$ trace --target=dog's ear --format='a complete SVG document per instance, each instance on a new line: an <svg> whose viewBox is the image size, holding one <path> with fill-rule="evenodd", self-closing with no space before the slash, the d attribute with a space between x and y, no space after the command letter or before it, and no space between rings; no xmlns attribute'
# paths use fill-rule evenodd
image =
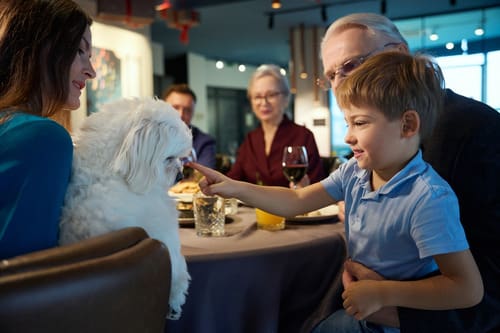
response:
<svg viewBox="0 0 500 333"><path fill-rule="evenodd" d="M132 127L127 134L115 158L112 166L113 170L122 176L128 184L131 190L137 193L146 193L157 180L165 153L166 146L168 141L167 135L159 122L148 119L141 119L138 124Z"/></svg>

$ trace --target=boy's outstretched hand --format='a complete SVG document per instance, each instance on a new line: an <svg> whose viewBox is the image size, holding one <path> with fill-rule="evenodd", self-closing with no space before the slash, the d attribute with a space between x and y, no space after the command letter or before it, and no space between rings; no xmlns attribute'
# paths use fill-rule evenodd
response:
<svg viewBox="0 0 500 333"><path fill-rule="evenodd" d="M200 172L204 176L199 182L199 186L201 190L204 194L211 195L219 195L223 197L236 197L235 195L237 191L236 181L228 177L217 171L204 166L193 162L186 164L186 165Z"/></svg>

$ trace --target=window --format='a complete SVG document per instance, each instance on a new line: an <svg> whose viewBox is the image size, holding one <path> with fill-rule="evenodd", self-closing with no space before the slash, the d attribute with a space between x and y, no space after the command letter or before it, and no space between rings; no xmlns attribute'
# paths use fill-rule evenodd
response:
<svg viewBox="0 0 500 333"><path fill-rule="evenodd" d="M486 59L487 66L486 75L486 103L500 112L500 95L498 92L498 88L500 85L500 51L494 51L488 53Z"/></svg>
<svg viewBox="0 0 500 333"><path fill-rule="evenodd" d="M446 88L450 88L455 92L461 95L472 98L479 101L483 101L482 95L483 87L482 72L484 64L484 54L478 53L480 54L447 56L437 58L437 61L443 72L445 79Z"/></svg>
<svg viewBox="0 0 500 333"><path fill-rule="evenodd" d="M347 132L347 128L344 116L337 104L335 97L332 91L330 89L329 96L331 117L332 146L333 154L336 156L345 156L349 154L350 150L349 146L345 143L344 139Z"/></svg>

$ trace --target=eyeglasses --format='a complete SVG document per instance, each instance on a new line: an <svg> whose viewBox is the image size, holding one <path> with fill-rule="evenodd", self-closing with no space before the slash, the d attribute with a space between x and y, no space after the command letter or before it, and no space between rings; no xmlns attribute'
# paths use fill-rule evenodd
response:
<svg viewBox="0 0 500 333"><path fill-rule="evenodd" d="M273 93L269 93L263 96L252 96L251 99L252 102L257 104L262 102L271 103L277 100L278 96L279 96L284 93L280 92L271 92Z"/></svg>
<svg viewBox="0 0 500 333"><path fill-rule="evenodd" d="M332 72L327 74L325 78L321 78L317 79L316 84L324 90L328 90L332 88L332 84L337 77L345 77L367 60L370 56L377 52L381 51L389 46L394 46L402 43L398 43L393 42L385 44L381 47L374 50L364 55L356 57L349 59Z"/></svg>

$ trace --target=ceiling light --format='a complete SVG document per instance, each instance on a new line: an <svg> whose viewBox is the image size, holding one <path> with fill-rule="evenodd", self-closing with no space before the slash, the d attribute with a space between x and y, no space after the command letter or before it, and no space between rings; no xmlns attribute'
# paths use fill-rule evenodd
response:
<svg viewBox="0 0 500 333"><path fill-rule="evenodd" d="M446 43L445 47L447 48L445 49L452 50L454 47L454 43L450 42L448 42L449 43Z"/></svg>
<svg viewBox="0 0 500 333"><path fill-rule="evenodd" d="M280 0L273 0L272 3L271 7L274 9L278 9L281 8L281 4Z"/></svg>
<svg viewBox="0 0 500 333"><path fill-rule="evenodd" d="M281 75L286 76L287 73L285 69L284 68L280 68L280 71Z"/></svg>
<svg viewBox="0 0 500 333"><path fill-rule="evenodd" d="M157 5L155 6L155 10L157 11L161 11L169 9L171 6L170 0L162 0L164 1L159 1Z"/></svg>
<svg viewBox="0 0 500 333"><path fill-rule="evenodd" d="M437 41L439 39L439 35L436 33L434 32L429 35L429 39L432 41Z"/></svg>
<svg viewBox="0 0 500 333"><path fill-rule="evenodd" d="M238 66L238 70L241 72L245 72L246 68L247 67L243 64L241 64Z"/></svg>
<svg viewBox="0 0 500 333"><path fill-rule="evenodd" d="M476 28L474 31L474 33L476 36L480 36L484 35L485 32L483 28L479 27L480 28Z"/></svg>
<svg viewBox="0 0 500 333"><path fill-rule="evenodd" d="M217 69L221 69L224 68L224 62L219 60L220 61L215 62L217 63L215 64Z"/></svg>

